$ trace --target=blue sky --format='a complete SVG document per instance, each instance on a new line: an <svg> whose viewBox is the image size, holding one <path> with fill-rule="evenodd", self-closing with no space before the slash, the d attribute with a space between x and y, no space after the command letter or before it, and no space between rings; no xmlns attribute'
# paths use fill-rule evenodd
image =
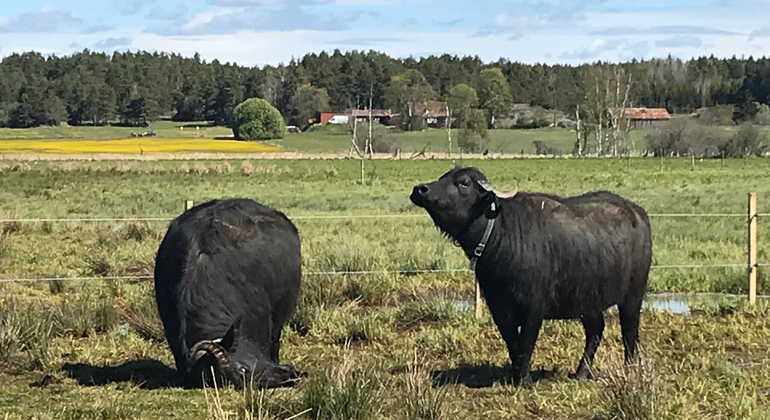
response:
<svg viewBox="0 0 770 420"><path fill-rule="evenodd" d="M644 2L613 0L537 0L515 1L483 0L468 1L452 0L117 0L32 0L22 1L0 0L0 56L32 50L47 54L70 54L86 48L110 52L117 50L141 50L174 52L189 56L197 52L204 58L249 65L277 64L311 52L373 49L400 57L436 54L478 55L484 62L504 57L514 61L576 64L599 60L622 61L671 55L686 59L698 55L733 56L770 56L770 0L745 0L741 2L722 0L651 0Z"/></svg>

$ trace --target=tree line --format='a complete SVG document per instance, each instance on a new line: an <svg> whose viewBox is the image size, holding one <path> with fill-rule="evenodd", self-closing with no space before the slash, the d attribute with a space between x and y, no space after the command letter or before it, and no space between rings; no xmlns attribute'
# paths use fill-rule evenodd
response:
<svg viewBox="0 0 770 420"><path fill-rule="evenodd" d="M751 120L761 105L770 103L770 58L727 58L703 57L685 61L671 57L611 65L599 62L577 66L525 64L506 59L485 63L477 57L443 55L417 59L396 59L375 51L361 51L309 54L278 66L250 67L216 61L207 62L196 55L188 58L177 54L138 52L117 52L110 54L86 50L69 56L44 56L36 52L9 55L0 62L0 126L29 127L67 123L73 125L119 124L139 126L162 116L179 121L211 121L217 124L228 124L235 106L250 97L262 97L279 110L287 124L303 125L319 111L342 111L354 108L390 108L402 115L398 123L406 130L419 127L419 105L429 99L446 100L461 125L479 127L482 114L490 128L497 118L506 116L512 103L525 103L563 112L572 117L583 116L585 126L593 119L597 128L610 125L613 115L603 115L601 107L592 105L600 90L609 94L610 80L618 94L623 86L622 103L628 106L664 107L673 113L691 112L699 108L725 104L736 104L736 122Z"/></svg>

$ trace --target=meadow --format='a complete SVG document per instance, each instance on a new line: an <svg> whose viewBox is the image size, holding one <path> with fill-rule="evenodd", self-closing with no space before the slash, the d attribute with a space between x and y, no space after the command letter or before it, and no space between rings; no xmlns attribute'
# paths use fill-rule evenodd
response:
<svg viewBox="0 0 770 420"><path fill-rule="evenodd" d="M155 121L146 128L138 128L113 126L41 127L25 129L0 128L0 154L35 153L111 153L134 154L151 153L150 148L164 147L164 152L183 152L200 151L223 152L261 152L254 146L246 146L247 142L239 142L242 146L232 146L232 131L227 127L211 126L206 122L189 122ZM569 154L573 147L575 136L574 131L561 128L542 128L544 129L522 130L498 129L489 131L487 143L490 154L501 154L534 154L536 149L532 142L539 140L565 154ZM317 153L332 152L343 153L350 149L351 135L347 126L326 126L300 133L286 133L283 139L266 142L266 145L276 146L287 152L306 152ZM447 135L444 129L428 129L423 131L405 132L394 129L393 134L402 153L410 154L422 151L429 153L442 153L447 151ZM631 135L638 148L644 148L644 132L635 130ZM130 133L138 133L154 130L157 136L148 138L132 138ZM458 131L454 130L454 154L461 154L456 144ZM184 147L175 147L173 143L181 143ZM153 146L171 142L166 146ZM139 146L144 145L144 152Z"/></svg>
<svg viewBox="0 0 770 420"><path fill-rule="evenodd" d="M583 332L578 322L545 322L532 361L542 379L531 389L516 389L506 383L507 352L486 310L478 321L472 313L473 277L462 271L468 262L407 199L413 184L434 179L456 164L478 166L498 188L571 194L597 189L611 189L639 203L652 215L655 269L651 273L650 292L719 292L745 295L746 192L757 192L762 214L770 191L770 163L765 159L729 160L641 159L386 160L367 162L366 182L361 183L359 162L351 160L234 160L205 161L33 162L0 161L0 279L76 277L133 277L129 279L57 280L0 282L0 419L121 419L180 418L284 419L296 414L308 419L568 418L593 419L635 418L678 419L766 418L769 407L770 368L767 364L770 305L763 300L751 307L745 298L693 301L688 316L644 308L641 333L643 364L623 370L618 317L608 312L606 335L597 355L598 380L586 384L566 379L582 352ZM155 311L151 279L154 255L169 220L181 212L185 199L200 203L211 198L249 197L282 210L295 220L302 238L304 275L301 302L285 333L282 358L311 374L294 389L239 393L232 390L184 390L173 386L172 361ZM760 225L759 262L768 262L769 234ZM60 221L77 218L147 218L165 219L149 221ZM674 217L669 214L733 214L737 216ZM375 271L368 275L333 275L341 271ZM398 270L433 270L446 272L397 274ZM759 294L767 293L768 282L761 272ZM715 264L737 264L733 267L689 267Z"/></svg>

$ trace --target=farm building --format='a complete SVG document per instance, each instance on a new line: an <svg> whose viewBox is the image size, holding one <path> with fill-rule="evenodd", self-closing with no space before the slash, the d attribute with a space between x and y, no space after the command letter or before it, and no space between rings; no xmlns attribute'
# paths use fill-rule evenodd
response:
<svg viewBox="0 0 770 420"><path fill-rule="evenodd" d="M447 106L446 102L436 101L427 101L427 102L415 105L415 115L422 115L425 121L426 126L431 127L443 127L446 125L447 115Z"/></svg>
<svg viewBox="0 0 770 420"><path fill-rule="evenodd" d="M342 112L319 112L316 121L321 124L347 124L349 120L349 114Z"/></svg>
<svg viewBox="0 0 770 420"><path fill-rule="evenodd" d="M395 116L390 109L371 109L371 119L381 124L386 125L390 122L391 118ZM356 118L360 121L364 121L368 120L370 110L366 109L355 109L351 110L351 115Z"/></svg>
<svg viewBox="0 0 770 420"><path fill-rule="evenodd" d="M625 108L623 112L624 117L630 121L631 127L635 128L647 126L651 126L658 123L670 120L670 115L665 108Z"/></svg>

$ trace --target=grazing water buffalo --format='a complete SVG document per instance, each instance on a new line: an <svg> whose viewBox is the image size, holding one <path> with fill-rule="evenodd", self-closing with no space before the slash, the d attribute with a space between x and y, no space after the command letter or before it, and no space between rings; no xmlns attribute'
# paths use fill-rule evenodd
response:
<svg viewBox="0 0 770 420"><path fill-rule="evenodd" d="M247 199L225 199L203 203L185 212L172 221L157 253L155 269L155 288L157 304L167 340L174 356L178 372L184 375L185 387L201 387L204 381L208 385L228 383L241 388L244 379L252 379L260 387L289 386L303 374L289 365L278 365L278 359L282 327L296 306L301 278L301 245L296 227L284 214Z"/></svg>
<svg viewBox="0 0 770 420"><path fill-rule="evenodd" d="M603 311L614 305L618 306L625 352L626 364L634 359L637 344L639 317L652 258L650 226L647 214L641 207L611 192L601 191L565 198L547 194L518 192L501 193L488 184L485 176L475 168L455 168L433 182L415 186L410 198L414 204L425 209L440 230L460 245L467 255L494 320L507 346L512 363L514 384L530 385L530 359L543 319L581 319L586 335L585 349L574 376L579 379L590 379L592 362L604 330Z"/></svg>

